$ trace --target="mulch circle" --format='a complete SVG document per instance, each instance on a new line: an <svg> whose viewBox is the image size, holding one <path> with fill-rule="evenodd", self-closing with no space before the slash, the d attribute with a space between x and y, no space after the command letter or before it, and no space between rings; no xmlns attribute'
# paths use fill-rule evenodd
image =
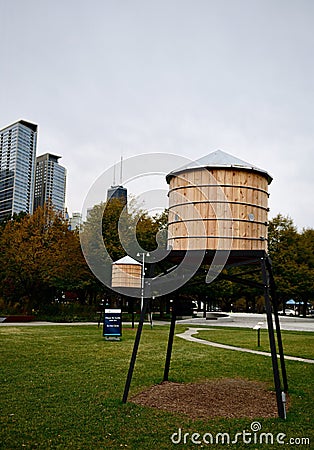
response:
<svg viewBox="0 0 314 450"><path fill-rule="evenodd" d="M144 406L161 409L177 413L182 413L194 419L206 419L215 417L232 418L254 418L261 417L265 418L278 417L277 405L275 392L268 390L264 383L251 381L240 379L219 379L197 383L187 383L163 382L148 389L134 396L131 400L134 403Z"/></svg>

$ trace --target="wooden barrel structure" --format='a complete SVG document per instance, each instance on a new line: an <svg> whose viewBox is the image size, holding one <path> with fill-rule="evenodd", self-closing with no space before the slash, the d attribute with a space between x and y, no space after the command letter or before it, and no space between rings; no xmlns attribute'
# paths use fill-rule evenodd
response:
<svg viewBox="0 0 314 450"><path fill-rule="evenodd" d="M111 285L112 287L135 288L141 288L142 265L137 261L128 256L127 256L116 261L112 264L112 276Z"/></svg>
<svg viewBox="0 0 314 450"><path fill-rule="evenodd" d="M267 250L268 206L268 186L273 179L267 172L224 152L217 150L209 155L168 174L166 178L169 185L168 245L173 250L246 250Z"/></svg>

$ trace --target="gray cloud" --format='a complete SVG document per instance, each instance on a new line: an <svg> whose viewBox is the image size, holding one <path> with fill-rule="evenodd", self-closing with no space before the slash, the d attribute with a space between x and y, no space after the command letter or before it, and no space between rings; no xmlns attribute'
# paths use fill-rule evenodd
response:
<svg viewBox="0 0 314 450"><path fill-rule="evenodd" d="M313 34L314 4L311 0L240 0L234 1L186 0L80 1L0 0L3 24L0 31L1 63L1 92L0 127L22 117L40 124L38 153L50 151L63 155L62 163L68 168L68 189L67 202L70 211L80 210L87 190L99 174L119 159L122 152L125 157L147 152L169 152L195 159L219 148L265 169L275 177L271 187L271 215L289 214L299 227L313 227L312 191L314 92Z"/></svg>

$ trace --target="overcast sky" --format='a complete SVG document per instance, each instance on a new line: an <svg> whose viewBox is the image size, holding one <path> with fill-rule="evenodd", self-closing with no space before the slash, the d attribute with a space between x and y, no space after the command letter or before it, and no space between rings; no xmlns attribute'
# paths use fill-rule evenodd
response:
<svg viewBox="0 0 314 450"><path fill-rule="evenodd" d="M0 0L0 47L1 53L0 82L0 128L21 118L39 124L38 154L49 152L63 156L60 162L68 169L67 204L69 212L80 211L87 192L97 177L120 159L151 152L173 153L196 160L218 148L268 171L275 178L270 186L270 218L280 213L290 216L299 228L314 226L313 198L314 133L314 0Z"/></svg>

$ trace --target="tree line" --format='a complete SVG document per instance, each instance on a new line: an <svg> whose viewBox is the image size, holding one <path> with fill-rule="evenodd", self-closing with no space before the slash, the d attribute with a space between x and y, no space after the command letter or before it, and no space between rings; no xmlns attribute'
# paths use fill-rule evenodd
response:
<svg viewBox="0 0 314 450"><path fill-rule="evenodd" d="M58 314L65 309L69 309L94 313L103 299L109 303L119 301L117 294L101 283L91 272L82 253L80 242L79 230L72 231L63 216L55 211L50 203L29 215L22 213L0 224L0 314L36 314L40 317ZM278 215L269 222L269 239L268 246L280 303L284 305L286 301L292 298L301 303L314 301L314 230L310 228L298 231L291 218ZM165 232L167 221L167 212L152 217L146 212L131 205L126 208L115 198L108 202L94 207L89 214L81 232L87 236L99 222L101 214L102 238L107 250L114 261L124 256L136 251L135 240L144 250L151 251L157 247L156 235L159 245L165 245ZM262 312L264 306L262 293L254 287L244 287L223 279L209 284L204 283L205 267L176 293L163 298L156 299L156 304L161 310L169 308L169 302L174 295L179 295L183 302L192 300L205 303L208 308L220 308L227 311L234 310L255 311ZM100 257L101 249L97 242L92 242L91 252ZM121 246L121 233L125 245Z"/></svg>

